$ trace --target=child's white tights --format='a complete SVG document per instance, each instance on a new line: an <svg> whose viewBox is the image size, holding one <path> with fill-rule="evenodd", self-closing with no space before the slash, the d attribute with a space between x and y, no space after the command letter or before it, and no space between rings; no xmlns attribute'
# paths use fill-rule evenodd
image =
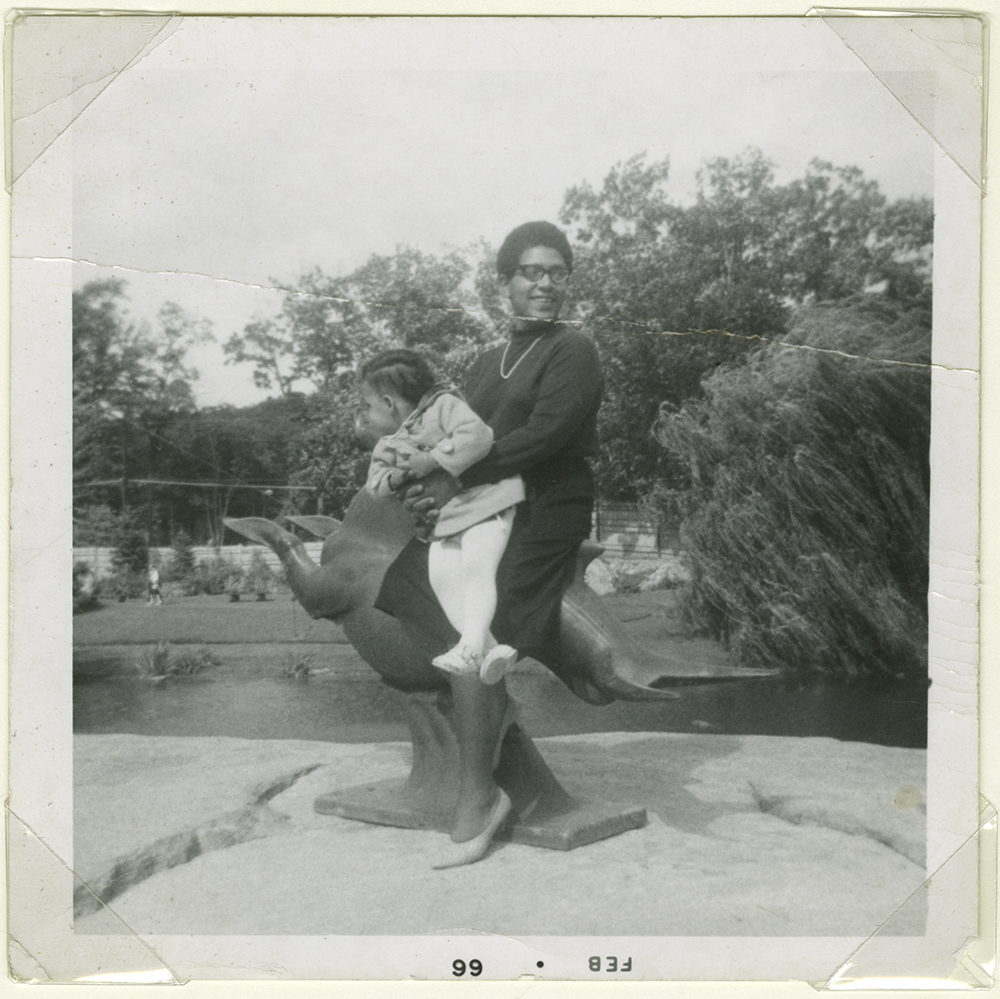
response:
<svg viewBox="0 0 1000 999"><path fill-rule="evenodd" d="M429 581L449 621L460 634L460 645L466 646L475 657L479 658L497 644L489 629L497 606L496 572L511 532L515 509L510 508L502 513L467 529L459 535L431 542L429 553Z"/></svg>

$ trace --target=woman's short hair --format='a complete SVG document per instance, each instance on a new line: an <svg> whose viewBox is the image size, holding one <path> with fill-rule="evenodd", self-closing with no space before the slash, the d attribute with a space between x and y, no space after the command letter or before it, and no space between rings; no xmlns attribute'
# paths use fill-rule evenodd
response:
<svg viewBox="0 0 1000 999"><path fill-rule="evenodd" d="M572 270L573 262L572 252L568 239L558 227L546 221L536 221L523 224L511 231L505 238L497 256L497 270L500 277L508 281L514 274L525 251L540 246L547 247L558 251L564 259L567 269Z"/></svg>
<svg viewBox="0 0 1000 999"><path fill-rule="evenodd" d="M359 372L359 380L369 385L379 393L391 392L416 405L424 395L437 384L437 377L427 361L418 353L408 349L400 348L383 351L363 364Z"/></svg>

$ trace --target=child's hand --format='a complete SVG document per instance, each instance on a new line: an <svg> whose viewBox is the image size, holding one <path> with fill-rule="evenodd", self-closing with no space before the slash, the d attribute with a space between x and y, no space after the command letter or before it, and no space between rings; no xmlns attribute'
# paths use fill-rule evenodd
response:
<svg viewBox="0 0 1000 999"><path fill-rule="evenodd" d="M403 468L394 468L387 474L387 482L391 491L396 491L406 484L412 477L409 471Z"/></svg>
<svg viewBox="0 0 1000 999"><path fill-rule="evenodd" d="M442 468L429 452L418 451L407 457L401 465L410 471L412 478L422 479L432 472Z"/></svg>

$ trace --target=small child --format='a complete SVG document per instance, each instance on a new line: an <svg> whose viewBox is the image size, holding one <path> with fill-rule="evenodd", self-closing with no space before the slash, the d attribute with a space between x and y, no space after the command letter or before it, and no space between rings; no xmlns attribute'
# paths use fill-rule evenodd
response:
<svg viewBox="0 0 1000 999"><path fill-rule="evenodd" d="M400 349L385 351L363 365L360 372L360 391L365 404L363 417L372 431L382 435L373 452L366 488L373 495L390 497L403 485L441 468L456 477L488 454L493 442L493 433L453 387L438 382L427 362L413 350ZM514 664L518 655L511 646L497 644L489 629L497 604L496 572L511 530L516 505L525 498L523 480L517 476L494 483L479 485L459 493L441 508L428 551L429 581L447 617L461 634L457 646L432 660L434 666L456 675L478 674L483 683L497 683Z"/></svg>

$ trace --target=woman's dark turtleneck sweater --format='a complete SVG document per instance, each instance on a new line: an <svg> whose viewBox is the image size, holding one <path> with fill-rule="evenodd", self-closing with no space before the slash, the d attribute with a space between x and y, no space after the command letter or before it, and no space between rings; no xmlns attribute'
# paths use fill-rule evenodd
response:
<svg viewBox="0 0 1000 999"><path fill-rule="evenodd" d="M589 338L571 327L544 321L513 332L508 343L484 353L471 367L464 392L471 407L494 430L495 442L489 454L460 477L463 488L499 480L520 473L530 483L556 471L566 460L580 460L598 453L597 416L604 384L597 350ZM500 370L506 348L503 372L510 377L503 379Z"/></svg>

